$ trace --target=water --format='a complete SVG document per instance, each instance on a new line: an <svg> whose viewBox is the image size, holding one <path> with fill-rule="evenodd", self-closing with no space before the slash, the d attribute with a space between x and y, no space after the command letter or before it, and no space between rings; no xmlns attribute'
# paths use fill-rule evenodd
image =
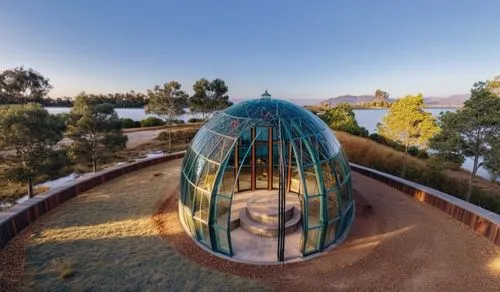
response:
<svg viewBox="0 0 500 292"><path fill-rule="evenodd" d="M366 128L371 133L375 133L377 123L381 122L387 111L386 109L373 109L359 110L354 110L359 125ZM146 114L144 109L140 108L117 108L116 111L120 118L129 118L138 121L150 117L154 117L154 115ZM52 114L63 113L68 113L71 108L63 107L51 107L46 109ZM424 109L427 111L438 117L440 112L451 111L456 111L456 109L450 108L445 108L441 109ZM483 168L478 169L478 175L486 179L490 179L490 174ZM466 159L462 167L468 170L472 170L473 164L472 159ZM186 122L190 119L194 117L198 118L201 116L197 116L188 113L178 117Z"/></svg>
<svg viewBox="0 0 500 292"><path fill-rule="evenodd" d="M158 117L152 114L146 114L144 108L116 108L115 110L120 118L129 118L133 120L138 121L145 119L149 117ZM49 113L53 114L66 113L70 112L71 108L65 107L49 107L45 109L47 109ZM186 110L187 113L178 117L186 122L191 118L201 118L201 115L194 115L189 113L189 110Z"/></svg>
<svg viewBox="0 0 500 292"><path fill-rule="evenodd" d="M370 133L376 133L376 129L377 123L383 122L382 121L387 112L387 109L369 109L363 110L357 109L359 110L354 110L355 116L356 114L356 119L359 125L366 128ZM441 112L451 111L454 112L457 110L453 108L444 108L442 109L425 109L425 111L432 113L437 118Z"/></svg>

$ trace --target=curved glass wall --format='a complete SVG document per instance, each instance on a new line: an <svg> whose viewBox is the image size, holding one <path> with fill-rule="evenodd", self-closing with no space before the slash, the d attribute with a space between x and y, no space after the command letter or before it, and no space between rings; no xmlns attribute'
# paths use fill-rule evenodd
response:
<svg viewBox="0 0 500 292"><path fill-rule="evenodd" d="M180 186L180 202L181 218L192 237L213 251L230 256L234 254L231 238L231 230L235 228L233 205L233 200L236 194L261 190L277 190L281 192L297 194L300 202L301 222L301 237L299 249L302 256L321 251L335 242L348 226L353 216L353 203L350 170L347 159L333 133L325 123L307 110L289 102L265 96L262 98L240 103L217 114L202 126L189 146L183 162Z"/></svg>

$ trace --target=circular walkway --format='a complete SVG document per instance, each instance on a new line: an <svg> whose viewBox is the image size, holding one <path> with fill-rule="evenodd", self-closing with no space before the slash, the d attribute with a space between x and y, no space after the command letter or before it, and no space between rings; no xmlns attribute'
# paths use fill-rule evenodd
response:
<svg viewBox="0 0 500 292"><path fill-rule="evenodd" d="M227 261L205 252L187 237L179 223L177 213L177 190L180 161L173 161L128 174L98 187L63 205L35 223L31 231L0 252L0 260L5 259L5 252L11 252L8 266L15 272L6 272L5 264L0 267L0 288L12 285L28 290L68 289L73 290L188 290L233 290L244 287L248 290L283 289L294 291L361 291L365 290L422 291L500 291L500 249L485 239L439 211L424 205L381 183L354 173L353 184L359 194L356 199L357 209L355 222L347 240L340 246L327 254L307 261L288 265L266 266L245 265Z"/></svg>

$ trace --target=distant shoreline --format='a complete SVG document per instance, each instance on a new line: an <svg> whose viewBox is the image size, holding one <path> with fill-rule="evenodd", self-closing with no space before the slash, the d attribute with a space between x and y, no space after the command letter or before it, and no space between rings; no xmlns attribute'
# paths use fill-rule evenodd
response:
<svg viewBox="0 0 500 292"><path fill-rule="evenodd" d="M435 107L437 106L429 107L424 106L424 109L459 109L462 107L452 106L443 106ZM390 108L378 108L360 107L353 107L353 110L387 110Z"/></svg>

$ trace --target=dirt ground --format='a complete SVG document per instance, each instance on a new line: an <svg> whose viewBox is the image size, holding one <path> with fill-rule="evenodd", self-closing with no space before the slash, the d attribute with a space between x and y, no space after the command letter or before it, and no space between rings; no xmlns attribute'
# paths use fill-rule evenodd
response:
<svg viewBox="0 0 500 292"><path fill-rule="evenodd" d="M353 185L359 194L356 199L357 212L355 222L346 242L330 252L301 263L270 266L256 266L234 263L209 254L199 248L185 233L179 223L177 211L177 188L180 161L174 161L128 174L98 187L63 205L35 223L30 231L15 240L0 252L0 291L11 291L18 289L34 291L51 290L180 290L184 291L257 290L268 288L272 290L301 291L500 291L500 249L484 238L437 210L424 205L381 183L357 174L353 174Z"/></svg>
<svg viewBox="0 0 500 292"><path fill-rule="evenodd" d="M124 131L128 138L127 145L126 145L128 149L132 149L142 144L147 143L153 140L162 132L168 131L168 128L164 127L159 127L153 130L148 130L140 128L139 130L133 131L133 129L129 129L129 131ZM172 127L172 132L182 131L200 128L201 124L197 123L195 124L176 125Z"/></svg>

